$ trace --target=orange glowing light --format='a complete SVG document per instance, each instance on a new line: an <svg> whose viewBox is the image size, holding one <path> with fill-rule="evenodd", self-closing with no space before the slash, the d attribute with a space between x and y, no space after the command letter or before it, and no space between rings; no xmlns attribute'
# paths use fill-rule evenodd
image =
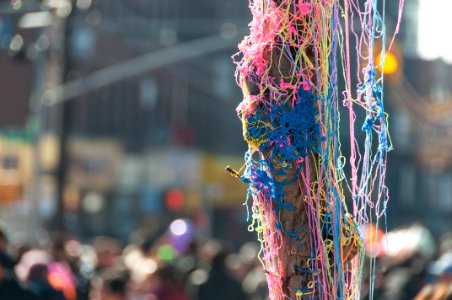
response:
<svg viewBox="0 0 452 300"><path fill-rule="evenodd" d="M376 57L376 63L377 61L379 71L385 73L383 74L389 75L393 74L398 70L399 66L397 58L393 53L389 52L387 52L384 57L384 61L382 63L382 58L380 54Z"/></svg>

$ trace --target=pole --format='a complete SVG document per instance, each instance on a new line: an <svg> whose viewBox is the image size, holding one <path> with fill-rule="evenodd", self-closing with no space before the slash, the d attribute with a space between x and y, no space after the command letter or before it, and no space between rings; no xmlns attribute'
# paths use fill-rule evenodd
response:
<svg viewBox="0 0 452 300"><path fill-rule="evenodd" d="M58 167L56 173L57 188L56 189L57 200L56 211L53 221L53 226L55 230L61 233L65 233L67 228L66 227L64 202L64 192L67 180L68 162L68 139L72 122L73 103L70 101L60 103L59 111L59 122L60 126L59 131L59 154L60 152ZM75 2L76 1L72 0L72 11L66 19L64 27L64 49L63 70L62 75L64 84L69 81L69 75L75 66L71 56L71 39L74 26L76 9Z"/></svg>
<svg viewBox="0 0 452 300"><path fill-rule="evenodd" d="M336 65L332 22L336 1L259 0L249 2L254 19L250 26L250 33L239 46L242 55L236 63L244 98L237 110L243 124L243 135L249 147L245 156L246 166L243 176L230 169L248 185L252 200L251 212L253 219L252 227L257 233L262 246L261 255L271 300L332 299L351 299L357 285L354 268L351 262L361 248L361 243L354 220L347 212L338 174L336 125L337 117L336 96L334 92L336 81L334 71L330 71Z"/></svg>

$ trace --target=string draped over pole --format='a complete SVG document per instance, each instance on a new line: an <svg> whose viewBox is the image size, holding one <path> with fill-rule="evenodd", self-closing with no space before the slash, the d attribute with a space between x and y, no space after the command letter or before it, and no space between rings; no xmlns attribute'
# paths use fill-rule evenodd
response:
<svg viewBox="0 0 452 300"><path fill-rule="evenodd" d="M374 46L377 39L383 46L379 57L384 57L394 38L386 46L385 2L376 0L249 0L253 19L249 25L250 33L239 45L239 52L232 57L237 66L236 79L243 92L243 100L237 108L237 113L243 124L243 135L248 145L244 167L238 171L227 169L249 186L246 203L250 221L249 229L255 231L261 244L260 258L266 275L271 299L359 299L364 255L363 244L364 233L363 225L369 222L378 223L387 209L388 193L385 181L387 152L392 148L387 129L387 120L383 100L383 76L377 69L385 67L374 61ZM351 155L347 161L341 152L339 105L347 106ZM355 123L360 121L365 137L364 146L355 140ZM344 189L348 189L352 206L349 212L346 206ZM338 76L344 76L345 88L340 92L338 86ZM365 120L357 120L356 109L365 110ZM357 60L357 74L352 74L352 59ZM352 45L356 48L357 58L352 58ZM349 168L350 177L345 175L345 168ZM399 22L403 4L400 0ZM369 283L371 290L373 285L372 279ZM360 23L361 31L356 29Z"/></svg>

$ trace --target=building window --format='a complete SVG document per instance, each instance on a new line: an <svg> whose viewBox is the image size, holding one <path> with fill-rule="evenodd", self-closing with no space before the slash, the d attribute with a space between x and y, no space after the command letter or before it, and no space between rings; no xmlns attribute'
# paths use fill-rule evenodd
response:
<svg viewBox="0 0 452 300"><path fill-rule="evenodd" d="M450 173L445 174L439 178L438 196L438 202L437 200L438 205L437 209L442 212L451 212L452 210L452 173L448 172Z"/></svg>
<svg viewBox="0 0 452 300"><path fill-rule="evenodd" d="M452 39L448 38L450 30L452 27L452 19L449 14L452 10L452 1L448 0L419 0L418 13L418 36L417 47L420 58L429 60L441 58L450 63L452 63Z"/></svg>
<svg viewBox="0 0 452 300"><path fill-rule="evenodd" d="M416 175L414 166L409 164L404 164L399 169L400 174L399 175L399 196L400 206L404 208L412 208L415 204L415 183Z"/></svg>

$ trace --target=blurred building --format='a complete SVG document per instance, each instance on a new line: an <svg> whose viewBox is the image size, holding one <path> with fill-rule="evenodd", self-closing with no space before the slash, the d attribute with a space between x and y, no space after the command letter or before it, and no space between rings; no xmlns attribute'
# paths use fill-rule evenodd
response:
<svg viewBox="0 0 452 300"><path fill-rule="evenodd" d="M389 156L388 177L391 199L388 214L388 223L391 227L417 221L424 223L437 235L449 231L452 227L452 77L452 68L450 56L450 43L442 38L447 32L449 19L433 8L439 4L447 6L449 1L438 0L433 2L418 0L405 3L405 13L399 40L397 57L400 69L395 75L388 75L385 80L387 89L386 102L390 109L390 128L395 149ZM394 13L398 10L393 8Z"/></svg>
<svg viewBox="0 0 452 300"><path fill-rule="evenodd" d="M245 1L193 0L114 1L106 0L43 1L0 1L0 102L3 108L0 112L0 129L6 144L22 141L24 151L0 151L0 165L14 177L24 173L15 188L11 188L9 181L0 181L0 199L35 199L28 201L47 225L55 214L59 215L68 230L87 237L98 234L110 234L126 239L138 228L148 235L163 229L173 217L191 216L205 233L241 240L237 232L246 232L246 212L242 204L246 195L246 187L222 170L227 164L239 170L246 146L242 139L241 125L234 110L242 97L234 79L234 65L229 57L237 51L237 44L245 32L251 17ZM392 195L388 213L388 226L393 227L420 219L438 234L452 227L452 131L451 86L452 70L448 58L429 60L423 55L419 45L423 4L420 0L407 2L401 32L394 53L398 63L395 73L386 75L386 101L395 151L389 153L388 184ZM80 83L74 94L60 103L49 106L37 105L45 90L57 86L63 82ZM398 10L396 1L388 1L388 31L394 30ZM88 88L84 81L100 70L107 83L98 88ZM135 74L130 60L138 57L151 57L144 61L150 68ZM51 12L50 23L45 15L23 18L32 12Z"/></svg>
<svg viewBox="0 0 452 300"><path fill-rule="evenodd" d="M29 1L23 5L21 1L16 1L15 4L9 1L0 1L0 104L2 108L0 114L0 218L6 217L9 226L25 231L29 223L25 222L31 207L28 199L33 196L33 187L35 180L35 153L33 144L35 140L37 127L33 115L33 105L32 96L40 82L42 77L36 75L40 74L41 53L47 50L49 42L42 34L42 28L48 25L47 13L42 11L38 1ZM39 20L30 18L35 12L42 13Z"/></svg>
<svg viewBox="0 0 452 300"><path fill-rule="evenodd" d="M229 164L239 169L245 146L241 136L241 126L234 109L242 97L233 77L234 67L230 57L236 50L240 32L249 21L247 3L226 3L222 1L151 1L95 1L85 8L78 4L66 24L68 50L65 67L66 81L74 82L104 68L166 48L170 57L173 49L183 52L187 42L194 42L195 46L186 49L195 53L191 59L183 59L134 76L126 76L100 88L78 95L59 105L44 109L43 132L58 132L58 122L53 121L59 110L63 115L68 148L65 157L64 207L68 229L87 236L104 233L128 237L131 231L141 227L144 231L158 230L167 225L171 218L188 215L205 223L204 219L212 220L238 214L244 225L246 212L241 207L247 188L225 172L224 167ZM213 51L195 43L202 39L226 41L225 46ZM223 225L214 223L214 228L204 228L206 234L217 234Z"/></svg>

